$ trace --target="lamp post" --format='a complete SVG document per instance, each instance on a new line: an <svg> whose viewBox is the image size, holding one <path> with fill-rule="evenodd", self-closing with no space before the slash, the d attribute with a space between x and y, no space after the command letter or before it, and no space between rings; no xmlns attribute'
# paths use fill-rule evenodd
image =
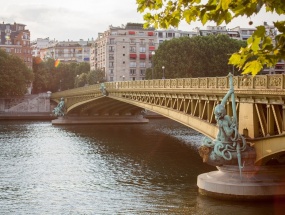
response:
<svg viewBox="0 0 285 215"><path fill-rule="evenodd" d="M61 88L62 80L60 80L60 86L59 91L61 91Z"/></svg>
<svg viewBox="0 0 285 215"><path fill-rule="evenodd" d="M163 79L165 79L165 66L162 66L163 74L162 80Z"/></svg>
<svg viewBox="0 0 285 215"><path fill-rule="evenodd" d="M154 61L153 56L155 55L155 51L153 51L151 52L152 58L152 80L153 78L154 65Z"/></svg>

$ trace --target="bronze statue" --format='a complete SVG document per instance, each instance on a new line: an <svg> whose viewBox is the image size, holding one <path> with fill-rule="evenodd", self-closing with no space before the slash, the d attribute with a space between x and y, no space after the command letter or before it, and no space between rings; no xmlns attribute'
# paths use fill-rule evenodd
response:
<svg viewBox="0 0 285 215"><path fill-rule="evenodd" d="M53 111L52 111L55 116L64 116L64 112L65 108L64 98L61 98L61 100L58 104L57 107L55 107Z"/></svg>

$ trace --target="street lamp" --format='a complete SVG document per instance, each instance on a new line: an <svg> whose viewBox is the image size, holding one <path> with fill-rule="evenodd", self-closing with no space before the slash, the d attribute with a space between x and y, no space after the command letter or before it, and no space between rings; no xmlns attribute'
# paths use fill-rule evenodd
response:
<svg viewBox="0 0 285 215"><path fill-rule="evenodd" d="M165 66L162 66L163 74L162 80L163 79L165 79Z"/></svg>
<svg viewBox="0 0 285 215"><path fill-rule="evenodd" d="M155 55L155 51L153 51L151 52L152 58L152 80L153 78L154 65L154 61L153 56Z"/></svg>

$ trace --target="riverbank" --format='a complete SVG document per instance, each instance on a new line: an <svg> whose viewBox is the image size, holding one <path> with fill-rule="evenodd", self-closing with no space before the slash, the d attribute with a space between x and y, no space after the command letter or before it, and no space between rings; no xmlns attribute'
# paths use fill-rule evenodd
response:
<svg viewBox="0 0 285 215"><path fill-rule="evenodd" d="M7 113L0 113L0 120L49 120L47 121L52 120L58 118L56 117L51 115L51 113L45 112L34 112L36 113L31 112L27 113L23 112L11 112Z"/></svg>

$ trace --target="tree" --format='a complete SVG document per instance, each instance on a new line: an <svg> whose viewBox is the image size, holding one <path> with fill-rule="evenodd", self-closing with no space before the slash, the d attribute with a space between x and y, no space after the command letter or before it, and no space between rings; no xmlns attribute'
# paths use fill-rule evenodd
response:
<svg viewBox="0 0 285 215"><path fill-rule="evenodd" d="M75 82L74 84L75 88L80 87L82 87L86 85L87 83L87 75L86 73L82 73L79 75L77 75L76 79L75 77Z"/></svg>
<svg viewBox="0 0 285 215"><path fill-rule="evenodd" d="M81 79L82 79L80 86L87 83L86 78L90 68L90 64L85 62L81 63L69 63L71 64L63 63L59 63L59 65L55 65L55 60L50 58L44 61L37 57L33 59L33 68L35 79L33 85L33 89L32 93L39 93L48 91L55 92L61 90L65 90L74 88L77 76L84 74Z"/></svg>
<svg viewBox="0 0 285 215"><path fill-rule="evenodd" d="M90 71L87 75L87 82L89 85L103 82L105 81L105 74L104 70L100 69L98 69Z"/></svg>
<svg viewBox="0 0 285 215"><path fill-rule="evenodd" d="M285 0L207 0L203 1L199 0L137 0L138 12L144 13L146 9L151 11L144 14L144 19L146 22L143 26L148 27L152 25L156 28L167 28L171 26L178 27L181 20L185 20L189 24L194 21L200 21L203 25L210 21L214 21L217 25L221 25L224 21L227 24L236 18L244 15L248 17L258 13L262 7L265 7L267 12L273 12L279 15L285 14ZM267 35L264 26L257 26L255 32L247 41L247 46L232 55L229 60L229 64L234 65L241 70L244 75L250 73L255 76L264 66L271 67L275 65L280 59L285 60L285 21L276 21L273 24L279 33L275 35Z"/></svg>
<svg viewBox="0 0 285 215"><path fill-rule="evenodd" d="M229 67L227 63L227 60L230 54L236 51L241 47L246 45L244 41L235 40L226 35L212 35L208 36L199 36L191 38L187 37L176 38L168 41L164 41L159 47L154 57L155 65L154 74L154 78L162 78L162 66L165 66L165 77L170 78L204 77L205 76L222 76L227 75L229 71Z"/></svg>
<svg viewBox="0 0 285 215"><path fill-rule="evenodd" d="M27 86L32 82L34 77L32 72L22 60L18 57L13 55L9 55L4 51L0 49L0 96L2 97L19 96L23 96L26 92L27 94Z"/></svg>
<svg viewBox="0 0 285 215"><path fill-rule="evenodd" d="M34 58L33 59L33 64L34 80L33 84L32 93L35 94L43 92L45 92L48 90L49 80L49 72L42 61L41 58L37 57L36 57Z"/></svg>

